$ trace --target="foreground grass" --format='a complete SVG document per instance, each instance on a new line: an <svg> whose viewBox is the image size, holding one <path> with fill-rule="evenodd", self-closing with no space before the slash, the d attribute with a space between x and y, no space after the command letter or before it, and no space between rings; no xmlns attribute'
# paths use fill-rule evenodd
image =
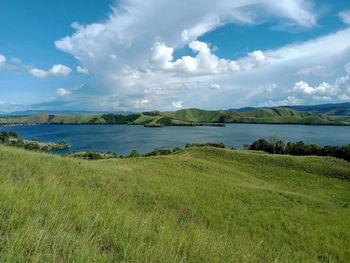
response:
<svg viewBox="0 0 350 263"><path fill-rule="evenodd" d="M275 156L256 152L234 151L206 147L186 149L176 154L168 156L100 161L87 161L30 152L24 150L0 146L0 262L350 262L350 164L336 158Z"/></svg>

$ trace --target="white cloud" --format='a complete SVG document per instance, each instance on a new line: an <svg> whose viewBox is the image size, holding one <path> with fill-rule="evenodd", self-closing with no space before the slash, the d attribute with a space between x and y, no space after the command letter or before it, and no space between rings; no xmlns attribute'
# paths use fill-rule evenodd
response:
<svg viewBox="0 0 350 263"><path fill-rule="evenodd" d="M150 100L148 99L135 99L137 100L132 100L131 103L132 107L136 109L148 108L149 106Z"/></svg>
<svg viewBox="0 0 350 263"><path fill-rule="evenodd" d="M298 70L297 74L300 75L323 75L325 72L325 67L320 65L316 65L316 66L301 68L303 69Z"/></svg>
<svg viewBox="0 0 350 263"><path fill-rule="evenodd" d="M114 6L111 13L106 21L87 25L73 24L76 33L55 42L57 48L71 54L76 58L93 74L100 78L99 92L111 96L128 97L131 104L135 95L149 98L151 106L158 105L158 100L164 100L164 105L168 105L168 101L158 93L167 93L168 98L178 98L183 89L188 90L197 87L199 83L211 83L217 74L229 74L254 70L269 64L269 57L264 51L257 51L253 52L243 60L234 61L217 57L205 42L196 41L198 37L212 30L230 23L241 25L253 25L272 20L272 18L278 18L280 23L290 26L309 27L316 25L316 18L309 0L286 0L282 3L272 0L237 0L233 1L221 0L216 1L208 0L193 0L183 1L161 0L124 0ZM187 45L197 54L193 56L185 56L174 61L174 52Z"/></svg>
<svg viewBox="0 0 350 263"><path fill-rule="evenodd" d="M44 78L48 77L48 72L45 71L40 69L32 68L34 69L30 69L29 72L31 75L37 78Z"/></svg>
<svg viewBox="0 0 350 263"><path fill-rule="evenodd" d="M153 53L151 56L151 68L179 74L196 75L213 75L233 73L250 70L263 66L267 64L267 58L263 51L259 50L249 53L247 57L237 61L219 58L211 51L207 43L199 41L193 41L189 43L189 47L194 53L198 53L194 57L190 56L184 56L181 58L174 61L173 56L174 48L167 47L162 43L156 42L152 49Z"/></svg>
<svg viewBox="0 0 350 263"><path fill-rule="evenodd" d="M266 102L259 106L267 107L270 107L285 106L300 105L302 102L302 100L297 98L294 96L288 96L287 98L282 100L276 101L268 101Z"/></svg>
<svg viewBox="0 0 350 263"><path fill-rule="evenodd" d="M325 96L327 96L332 94L335 92L335 88L333 86L326 82L322 82L322 83L315 87L312 87L307 83L303 81L298 81L300 82L295 83L294 88L293 86L292 92L297 93L303 95L311 95L320 97Z"/></svg>
<svg viewBox="0 0 350 263"><path fill-rule="evenodd" d="M349 95L348 75L336 78L343 75L340 68L350 57L350 28L308 41L270 50L257 50L236 61L217 57L208 44L196 40L203 34L229 23L233 23L243 26L247 24L252 25L267 21L272 17L280 18L279 23L296 26L310 27L316 25L316 16L312 11L312 1L296 0L275 1L271 0L237 0L233 1L191 0L186 1L154 0L145 1L137 0L123 0L114 8L106 21L87 25L74 24L75 33L56 42L56 47L72 55L79 60L90 73L99 77L100 81L93 86L98 87L99 96L95 96L97 88L90 86L90 94L84 94L92 104L123 108L127 109L156 108L160 109L172 106L172 101L184 101L188 106L219 108L234 104L252 105L262 103L294 104L298 104L308 99L322 100L322 98L343 99ZM188 45L195 54L174 59L176 51ZM208 83L218 84L224 92L208 92ZM47 71L37 69L36 73L45 77ZM302 76L302 82L297 85L296 74ZM323 69L327 69L327 74L323 74ZM273 80L274 87L270 87Z"/></svg>
<svg viewBox="0 0 350 263"><path fill-rule="evenodd" d="M248 54L249 57L252 58L254 65L253 63L253 67L257 68L258 67L265 65L267 62L267 58L265 54L260 50L256 50Z"/></svg>
<svg viewBox="0 0 350 263"><path fill-rule="evenodd" d="M344 69L347 75L340 77L336 78L333 84L325 82L313 87L308 84L308 83L304 81L300 81L295 83L294 87L290 90L290 93L293 93L302 97L310 97L315 99L326 100L338 99L339 100L346 100L350 95L350 82L349 84L350 76L350 63L346 63Z"/></svg>
<svg viewBox="0 0 350 263"><path fill-rule="evenodd" d="M59 64L55 65L49 70L47 71L41 69L33 68L29 69L29 73L35 77L38 78L43 78L61 76L65 76L69 75L72 71L69 67Z"/></svg>
<svg viewBox="0 0 350 263"><path fill-rule="evenodd" d="M62 88L58 88L56 92L58 96L66 96L71 94L72 92L69 90Z"/></svg>
<svg viewBox="0 0 350 263"><path fill-rule="evenodd" d="M88 75L89 73L88 69L84 68L80 66L77 66L76 70L78 70L76 71L82 74Z"/></svg>
<svg viewBox="0 0 350 263"><path fill-rule="evenodd" d="M69 75L72 71L69 67L59 64L58 65L54 65L48 72L49 76L65 76Z"/></svg>
<svg viewBox="0 0 350 263"><path fill-rule="evenodd" d="M6 61L6 57L0 54L0 67L4 65L5 65Z"/></svg>
<svg viewBox="0 0 350 263"><path fill-rule="evenodd" d="M342 23L349 24L350 24L350 10L345 10L343 11L342 11L338 14L341 19L344 22Z"/></svg>
<svg viewBox="0 0 350 263"><path fill-rule="evenodd" d="M210 84L210 89L215 90L219 90L221 88L219 84L215 83L211 83L213 84Z"/></svg>
<svg viewBox="0 0 350 263"><path fill-rule="evenodd" d="M177 109L183 108L183 101L173 101L172 103L172 107L176 108Z"/></svg>

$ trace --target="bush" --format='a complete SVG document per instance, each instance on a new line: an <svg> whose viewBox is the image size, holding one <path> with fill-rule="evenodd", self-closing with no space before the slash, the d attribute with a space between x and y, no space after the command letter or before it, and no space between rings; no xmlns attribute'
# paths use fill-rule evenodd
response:
<svg viewBox="0 0 350 263"><path fill-rule="evenodd" d="M173 152L169 149L158 149L156 150L155 150L149 153L147 153L143 156L147 157L154 156L168 155L172 153Z"/></svg>
<svg viewBox="0 0 350 263"><path fill-rule="evenodd" d="M140 153L136 150L135 150L131 151L131 152L128 157L132 158L137 157L141 157Z"/></svg>
<svg viewBox="0 0 350 263"><path fill-rule="evenodd" d="M149 112L143 112L143 115L150 116L161 116L161 113L158 111L151 111Z"/></svg>
<svg viewBox="0 0 350 263"><path fill-rule="evenodd" d="M0 133L0 142L4 142L7 141L12 138L13 139L20 139L20 137L18 133L13 131L3 131L1 132Z"/></svg>
<svg viewBox="0 0 350 263"><path fill-rule="evenodd" d="M272 148L273 148L271 144L267 140L263 139L260 139L254 142L250 145L249 145L247 149L250 150L259 150L271 153L272 151L273 153Z"/></svg>
<svg viewBox="0 0 350 263"><path fill-rule="evenodd" d="M129 114L125 115L121 114L105 114L100 117L105 120L106 124L127 124L132 122L139 118L142 115L138 113L136 114Z"/></svg>
<svg viewBox="0 0 350 263"><path fill-rule="evenodd" d="M182 148L176 147L171 151L174 153L179 151L183 149L180 149Z"/></svg>
<svg viewBox="0 0 350 263"><path fill-rule="evenodd" d="M350 161L350 145L342 146L328 146L322 147L315 144L306 144L302 141L296 142L297 143L291 142L286 143L282 140L274 136L270 143L264 139L257 140L248 146L248 150L258 150L276 154L286 154L300 156L306 155L327 156L331 156L339 158Z"/></svg>
<svg viewBox="0 0 350 263"><path fill-rule="evenodd" d="M189 144L191 143L186 144L185 148L196 147L204 147L209 146L211 147L224 148L222 149L226 148L226 144L222 142L218 143L209 143L199 144L195 143Z"/></svg>
<svg viewBox="0 0 350 263"><path fill-rule="evenodd" d="M160 118L157 122L159 124L165 126L169 126L173 125L172 119L169 117L162 117L164 118Z"/></svg>

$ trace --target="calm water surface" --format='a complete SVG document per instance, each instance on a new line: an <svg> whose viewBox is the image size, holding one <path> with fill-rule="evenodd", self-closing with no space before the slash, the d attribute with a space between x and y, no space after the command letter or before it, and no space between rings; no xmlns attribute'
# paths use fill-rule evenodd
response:
<svg viewBox="0 0 350 263"><path fill-rule="evenodd" d="M36 138L42 141L57 141L66 140L72 147L59 153L82 151L112 151L124 155L129 154L132 150L136 149L143 153L149 152L157 148L165 148L184 147L186 143L224 142L230 147L242 148L244 144L248 144L259 138L267 138L274 134L281 136L284 140L291 141L303 141L307 143L314 143L320 145L343 145L350 144L350 126L317 126L295 125L274 125L252 124L227 124L226 127L178 127L146 128L142 126L130 125L43 125L0 127L0 130L11 130L19 132L22 137L26 139L31 139Z"/></svg>

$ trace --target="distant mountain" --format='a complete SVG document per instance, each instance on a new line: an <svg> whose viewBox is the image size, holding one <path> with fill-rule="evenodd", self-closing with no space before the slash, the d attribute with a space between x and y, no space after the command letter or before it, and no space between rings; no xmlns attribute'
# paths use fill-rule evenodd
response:
<svg viewBox="0 0 350 263"><path fill-rule="evenodd" d="M320 114L325 114L333 116L350 116L350 103L340 103L336 104L329 104L313 105L309 105L287 106L279 106L282 108L287 108L296 110L301 111L307 111ZM272 109L277 107L243 107L245 108L233 109L228 109L230 110L240 112L247 112L258 109Z"/></svg>

